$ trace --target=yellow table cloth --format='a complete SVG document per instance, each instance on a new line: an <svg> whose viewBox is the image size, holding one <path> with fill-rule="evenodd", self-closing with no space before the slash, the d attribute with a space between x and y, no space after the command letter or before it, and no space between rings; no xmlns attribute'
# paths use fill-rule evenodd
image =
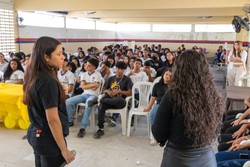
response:
<svg viewBox="0 0 250 167"><path fill-rule="evenodd" d="M18 84L14 84L0 83L0 118L4 123L4 125L8 128L13 128L17 125L22 129L26 129L28 128L30 123L29 120L28 115L27 106L23 104L22 100L23 98L23 85Z"/></svg>

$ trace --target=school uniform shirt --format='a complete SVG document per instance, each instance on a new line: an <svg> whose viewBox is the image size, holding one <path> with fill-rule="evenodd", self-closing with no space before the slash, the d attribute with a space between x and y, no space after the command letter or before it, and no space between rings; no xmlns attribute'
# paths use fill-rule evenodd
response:
<svg viewBox="0 0 250 167"><path fill-rule="evenodd" d="M9 63L7 62L2 63L4 64L0 64L0 71L5 72L5 71L7 68Z"/></svg>
<svg viewBox="0 0 250 167"><path fill-rule="evenodd" d="M147 82L149 79L147 75L144 71L139 71L141 72L131 75L130 77L133 83L140 82Z"/></svg>
<svg viewBox="0 0 250 167"><path fill-rule="evenodd" d="M155 69L151 67L150 70L151 77L156 77L156 73L157 73ZM143 68L142 66L141 71L144 71L144 67Z"/></svg>
<svg viewBox="0 0 250 167"><path fill-rule="evenodd" d="M24 79L24 72L20 70L17 70L13 72L10 77L10 80L17 80Z"/></svg>
<svg viewBox="0 0 250 167"><path fill-rule="evenodd" d="M100 84L102 79L102 77L100 73L96 71L94 71L94 72L90 74L87 72L82 73L80 77L81 82L91 83L95 83L96 82ZM91 89L84 89L84 94L88 94L98 96L100 93L100 89L93 90Z"/></svg>
<svg viewBox="0 0 250 167"><path fill-rule="evenodd" d="M58 113L62 128L63 134L65 137L69 134L68 119L66 108L65 101L60 101L59 97L60 97L59 89L58 84L55 79L51 76L47 74L42 72L38 72L37 76L37 79L33 86L30 89L30 98L32 106L28 106L29 121L30 119L31 124L29 129L30 135L34 135L33 138L35 138L36 129L37 130L42 130L41 135L37 140L38 144L48 143L47 138L53 139L52 133L49 127L48 122L46 116L46 111L44 110L56 107L58 108Z"/></svg>
<svg viewBox="0 0 250 167"><path fill-rule="evenodd" d="M78 77L81 71L82 67L78 67L75 72L74 74L76 78Z"/></svg>
<svg viewBox="0 0 250 167"><path fill-rule="evenodd" d="M61 72L63 71L59 70L57 74L59 81L63 84L73 85L74 86L76 82L76 80L75 76L72 72L68 70L64 73ZM68 95L71 97L73 93L73 90L71 93L70 91Z"/></svg>

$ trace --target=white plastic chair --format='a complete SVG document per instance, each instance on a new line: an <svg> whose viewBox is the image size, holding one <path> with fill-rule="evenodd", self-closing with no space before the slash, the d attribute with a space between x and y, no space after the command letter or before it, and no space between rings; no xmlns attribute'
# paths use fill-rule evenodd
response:
<svg viewBox="0 0 250 167"><path fill-rule="evenodd" d="M95 131L95 111L98 105L96 104L91 108L92 110L91 109L90 120L90 126L93 131ZM98 94L101 94L105 83L105 81L102 77L101 82L99 87L99 91ZM76 110L76 116L75 116L77 119L77 114L79 111L80 107L83 107L81 108L85 107L85 103L79 103L78 105L77 103Z"/></svg>
<svg viewBox="0 0 250 167"><path fill-rule="evenodd" d="M242 86L246 87L250 87L250 75L246 75L242 77L238 80L238 86L244 87Z"/></svg>
<svg viewBox="0 0 250 167"><path fill-rule="evenodd" d="M159 82L161 78L161 76L160 76L156 78L155 79L153 82L153 84L155 84Z"/></svg>
<svg viewBox="0 0 250 167"><path fill-rule="evenodd" d="M122 130L122 134L125 135L126 135L126 133L127 127L126 129L127 121L128 105L129 100L133 97L129 96L124 100L126 100L126 104L124 108L120 109L110 109L106 110L106 113L111 113L111 114L115 113L119 113L121 117Z"/></svg>
<svg viewBox="0 0 250 167"><path fill-rule="evenodd" d="M128 127L127 131L127 135L129 138L130 134L130 127L132 119L132 116L135 115L134 120L134 127L136 130L137 124L137 120L136 115L145 116L147 117L147 125L148 135L150 139L151 128L150 127L149 112L145 112L143 111L147 105L149 101L152 90L154 84L150 82L138 82L134 84L132 90L132 106L130 111L129 112L128 122L127 127ZM136 89L139 90L139 100L138 107L135 107L135 93Z"/></svg>

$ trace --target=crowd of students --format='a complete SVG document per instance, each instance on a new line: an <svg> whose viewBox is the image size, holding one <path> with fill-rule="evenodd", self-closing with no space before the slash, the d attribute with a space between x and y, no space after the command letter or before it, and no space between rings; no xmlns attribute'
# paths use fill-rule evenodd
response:
<svg viewBox="0 0 250 167"><path fill-rule="evenodd" d="M150 112L150 121L155 129L154 135L156 135L156 139L152 139L150 143L152 145L159 143L164 146L167 141L161 141L163 136L158 136L157 123L153 124L156 116L158 121L162 120L157 113L158 108L165 94L170 87L180 95L190 98L187 94L180 93L179 89L185 89L184 80L177 77L183 76L186 82L190 81L191 85L196 86L201 84L199 81L205 71L208 77L209 81L204 87L208 86L207 89L211 91L206 98L199 100L200 102L205 99L210 100L210 103L214 102L220 110L224 107L220 106L220 101L211 100L213 95L218 100L218 98L211 81L212 77L207 72L209 71L206 57L202 54L198 54L203 51L201 48L193 47L190 52L185 52L186 49L184 45L180 47L174 52L167 48L162 48L162 45L148 47L148 45L140 46L136 46L132 49L127 46L117 45L105 46L101 53L96 47L92 47L87 50L86 54L80 46L75 54L71 54L63 49L63 63L57 71L57 78L63 89L66 99L66 106L68 126L74 126L73 122L76 104L85 103L84 113L77 137L81 138L85 136L90 114L94 105L97 104L97 96L102 93L106 94L100 101L98 108L98 131L92 136L96 139L100 139L104 134L104 122L108 123L112 126L116 126L116 121L119 116L117 113L110 116L104 116L107 109L119 109L124 107L126 103L125 98L132 95L132 85L137 82L154 82L155 78L160 77L162 78L154 85L152 95L150 99L149 104L145 107L144 112ZM216 154L218 165L221 166L236 161L242 164L247 161L249 154L247 150L241 150L250 147L247 137L239 137L247 133L248 121L243 119L249 114L247 109L244 114L237 120L234 119L236 114L242 111L227 112L219 140L220 144L218 150L221 151L229 149L234 152L221 152ZM22 51L12 55L12 59L8 61L5 59L4 55L0 53L0 78L2 82L21 84L24 82L24 71L29 63L30 55L25 55ZM187 136L183 131L183 137L187 138L190 142L187 148L181 146L181 148L188 149L194 149L203 145L201 141L205 142L205 138L202 137L190 140L192 136ZM209 140L206 144L211 144L212 139L217 133L217 126L219 124L214 122L221 120L217 111L212 119L204 119L215 123L210 127L215 128L210 132L214 135L210 138L208 133L202 132ZM188 71L183 70L185 57L186 64L191 63L189 67L185 66L188 69L194 72L199 69L202 70L200 74L190 74L191 79L184 77L189 75ZM199 125L192 130L193 125L185 122L185 126L188 126L188 130L195 135L201 133L193 130L201 129L203 125L210 126L206 124ZM172 68L176 66L175 62L179 54L182 54L183 61L181 57L176 64L180 66L174 68L176 80L172 80ZM192 119L193 122L198 123L196 118L194 118L189 114L196 111L191 111L187 109L188 114L184 115L185 119ZM202 94L190 87L189 93L201 98ZM177 148L175 141L171 141L167 144L171 148ZM242 56L238 59L228 59L232 62L237 62L242 63ZM197 104L193 104L190 100L187 105L199 105L200 109L204 107L203 103ZM223 54L223 48L219 46L218 54ZM212 112L214 107L205 106L208 111ZM193 63L197 63L197 69L191 68ZM194 81L191 76L195 75L199 79ZM241 53L233 50L231 55ZM181 119L177 113L176 118L183 121L183 115ZM175 99L181 107L183 104L177 99ZM169 112L172 108L170 106L177 106L169 103ZM250 107L249 99L244 102ZM181 73L177 76L178 71L183 71L185 76ZM164 109L161 105L160 111L162 109L161 115ZM176 82L176 85L171 84L172 81ZM203 122L201 115L197 115ZM177 85L181 84L177 91ZM166 133L172 133L171 129ZM211 154L210 151L203 154ZM244 156L244 160L238 160ZM198 66L203 63L203 67ZM201 85L196 88L201 89ZM235 127L230 127L231 123ZM164 134L169 139L168 134ZM209 148L204 147L205 151ZM180 145L184 144L180 141ZM173 161L169 164L173 165ZM217 113L218 118L215 118ZM195 146L192 144L199 144Z"/></svg>

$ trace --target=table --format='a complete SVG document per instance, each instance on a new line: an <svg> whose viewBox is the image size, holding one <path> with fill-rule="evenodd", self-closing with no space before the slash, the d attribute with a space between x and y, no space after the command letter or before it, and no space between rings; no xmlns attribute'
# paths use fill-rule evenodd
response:
<svg viewBox="0 0 250 167"><path fill-rule="evenodd" d="M23 104L22 100L23 98L23 85L17 84L0 83L0 118L4 123L4 125L8 128L13 128L17 125L22 129L26 129L28 128L30 123L29 120L28 115L27 106Z"/></svg>
<svg viewBox="0 0 250 167"><path fill-rule="evenodd" d="M250 97L250 87L245 87L231 86L227 86L226 89L226 103L227 111L229 110L240 109L244 109L244 99Z"/></svg>

